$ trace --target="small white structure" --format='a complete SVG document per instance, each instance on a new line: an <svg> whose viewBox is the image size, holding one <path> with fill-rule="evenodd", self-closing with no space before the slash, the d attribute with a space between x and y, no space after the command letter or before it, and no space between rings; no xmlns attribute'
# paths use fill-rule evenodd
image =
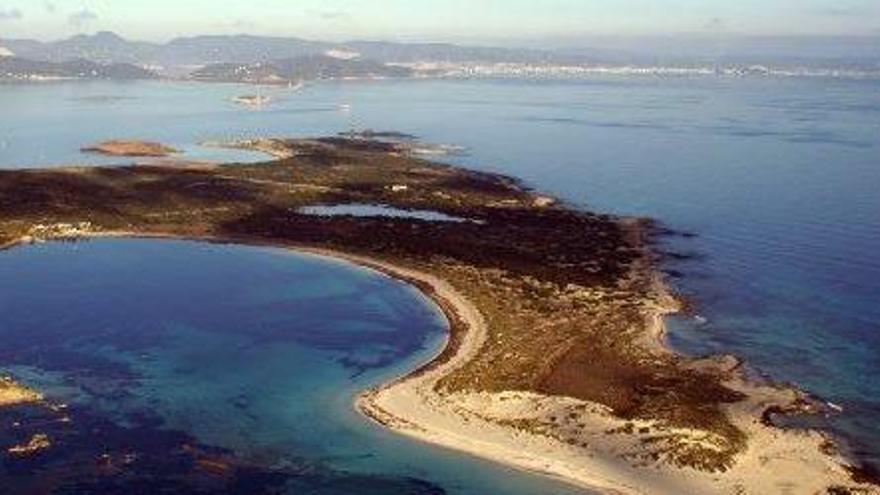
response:
<svg viewBox="0 0 880 495"><path fill-rule="evenodd" d="M344 60L353 60L361 57L361 54L344 48L338 48L336 49L332 49L325 52L324 53L325 56L337 59Z"/></svg>

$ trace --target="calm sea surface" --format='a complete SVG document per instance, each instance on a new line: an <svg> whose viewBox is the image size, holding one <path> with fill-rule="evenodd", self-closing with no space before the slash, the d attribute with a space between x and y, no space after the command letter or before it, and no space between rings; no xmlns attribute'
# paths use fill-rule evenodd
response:
<svg viewBox="0 0 880 495"><path fill-rule="evenodd" d="M674 284L696 299L703 320L672 319L671 343L688 353L730 352L745 357L751 366L777 380L791 381L844 408L844 413L828 419L830 427L848 435L859 455L880 463L880 309L880 81L818 79L608 78L576 82L427 81L324 84L298 91L263 89L276 101L259 112L237 107L228 99L255 91L243 86L175 83L106 83L0 87L0 169L108 161L78 154L78 147L97 140L123 137L153 139L189 149L195 158L206 151L191 146L200 141L265 135L304 136L367 128L415 133L427 140L466 146L466 155L446 158L466 166L516 175L533 186L589 208L654 217L670 227L696 234L696 238L668 238L663 247L689 256L686 261L669 262L668 269L685 274ZM242 160L254 158L214 153L208 158Z"/></svg>
<svg viewBox="0 0 880 495"><path fill-rule="evenodd" d="M290 475L290 493L463 494L496 493L519 495L550 493L573 495L579 492L535 476L408 440L373 424L355 412L351 404L356 393L408 371L438 351L444 341L445 321L437 309L409 285L336 261L277 250L178 241L100 240L22 247L0 254L0 370L9 371L48 392L50 399L72 404L75 428L83 410L91 417L106 417L128 429L124 434L137 453L164 430L185 432L207 446L234 451L242 460ZM0 464L0 481L11 486L21 478L70 472L69 461L50 458L31 471ZM61 453L77 448L68 440L55 441ZM107 443L107 433L98 432L88 442Z"/></svg>

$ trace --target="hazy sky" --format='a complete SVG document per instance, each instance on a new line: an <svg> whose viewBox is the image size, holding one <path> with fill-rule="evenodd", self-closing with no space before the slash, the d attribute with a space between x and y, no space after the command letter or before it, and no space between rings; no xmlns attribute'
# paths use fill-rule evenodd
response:
<svg viewBox="0 0 880 495"><path fill-rule="evenodd" d="M327 39L372 38L467 41L528 40L616 34L628 35L706 33L796 35L808 34L839 35L880 35L880 0L246 0L0 0L0 37L28 37L54 39L78 33L112 30L130 38L162 40L181 35L211 33L251 33Z"/></svg>

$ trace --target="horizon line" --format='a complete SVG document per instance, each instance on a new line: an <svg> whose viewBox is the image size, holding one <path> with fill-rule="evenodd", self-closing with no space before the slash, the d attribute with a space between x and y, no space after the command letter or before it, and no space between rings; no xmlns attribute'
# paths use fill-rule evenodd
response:
<svg viewBox="0 0 880 495"><path fill-rule="evenodd" d="M780 34L690 31L691 32L623 34L576 33L521 37L473 38L463 36L458 38L421 36L387 37L356 36L349 38L326 38L302 36L294 34L270 34L244 31L228 33L220 32L182 33L167 38L155 39L130 36L115 30L102 29L89 32L85 32L54 38L20 36L16 37L0 36L0 40L22 40L52 43L83 37L94 37L103 34L111 34L128 41L156 44L167 44L175 40L204 37L250 37L310 41L327 43L376 42L408 44L442 44L505 48L497 45L503 43L525 44L530 43L575 43L587 41L633 41L653 39L681 40L710 38L732 40L821 40L825 39L848 40L880 40L880 33L830 34L825 33L805 34L784 33ZM565 47L560 45L549 49L560 49Z"/></svg>

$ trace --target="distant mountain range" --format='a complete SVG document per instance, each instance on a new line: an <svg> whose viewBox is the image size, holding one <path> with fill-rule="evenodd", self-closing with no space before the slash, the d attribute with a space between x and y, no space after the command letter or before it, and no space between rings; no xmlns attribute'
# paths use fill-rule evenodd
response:
<svg viewBox="0 0 880 495"><path fill-rule="evenodd" d="M22 58L44 61L59 62L75 59L85 59L103 63L130 63L152 68L170 74L182 74L204 65L226 63L252 63L320 55L330 52L355 53L364 58L387 63L430 62L536 62L569 60L571 56L545 51L496 48L466 47L449 44L416 44L364 41L336 43L300 39L244 35L222 36L202 36L179 38L163 44L127 40L112 32L100 32L93 35L78 35L64 40L49 42L14 39L0 39L0 46Z"/></svg>
<svg viewBox="0 0 880 495"><path fill-rule="evenodd" d="M140 77L191 77L201 80L239 81L316 79L346 77L403 77L416 73L438 75L557 74L552 67L630 67L665 69L672 67L739 74L755 65L787 69L816 68L880 71L880 37L844 38L746 38L694 37L690 38L600 39L570 43L568 47L549 50L463 46L444 43L402 43L378 41L352 41L340 43L293 38L240 35L199 36L178 38L166 43L131 41L111 32L100 32L93 35L78 35L64 40L48 42L22 39L0 39L0 56L8 75L22 67L40 74L98 74L102 77L131 74ZM97 65L81 70L70 66L72 60L81 65L88 61Z"/></svg>

